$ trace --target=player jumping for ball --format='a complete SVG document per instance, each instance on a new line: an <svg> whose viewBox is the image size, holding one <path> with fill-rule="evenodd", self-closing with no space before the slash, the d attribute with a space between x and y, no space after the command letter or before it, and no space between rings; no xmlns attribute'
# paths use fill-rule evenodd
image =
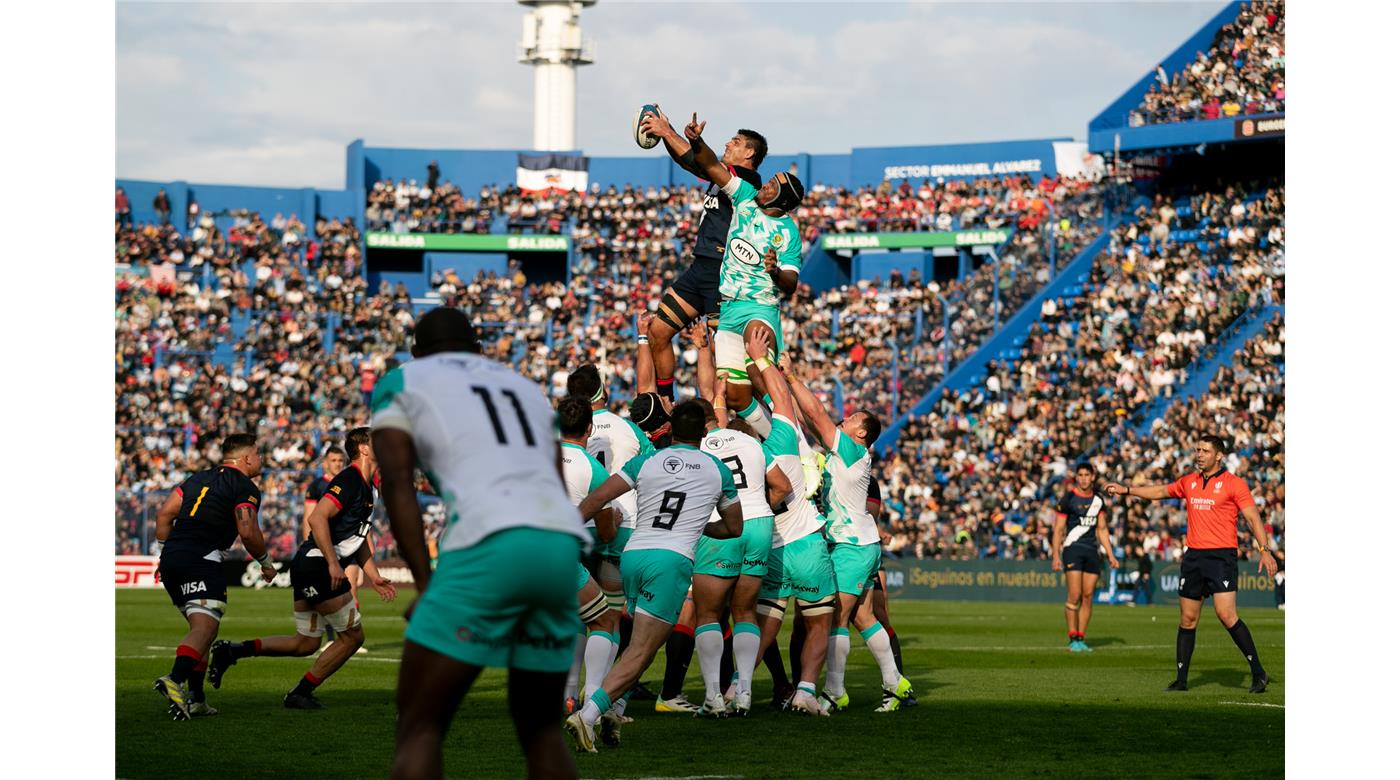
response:
<svg viewBox="0 0 1400 780"><path fill-rule="evenodd" d="M656 115L650 116L642 123L645 131L662 139L673 154L692 156L699 171L731 198L735 212L729 227L720 275L721 306L716 345L718 368L727 381L728 406L735 409L763 437L771 431L771 424L754 396L744 344L750 333L766 331L777 356L785 350L778 301L795 293L803 260L798 226L789 213L799 207L806 191L797 176L781 171L758 188L731 172L702 139L705 123L693 116L681 137L658 107Z"/></svg>

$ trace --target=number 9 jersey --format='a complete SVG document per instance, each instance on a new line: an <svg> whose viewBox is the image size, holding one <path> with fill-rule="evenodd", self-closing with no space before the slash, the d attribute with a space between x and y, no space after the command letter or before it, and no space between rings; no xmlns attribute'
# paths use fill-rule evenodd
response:
<svg viewBox="0 0 1400 780"><path fill-rule="evenodd" d="M495 532L518 526L563 532L588 542L576 508L568 499L558 471L558 446L554 437L555 413L539 387L504 365L474 353L452 352L421 357L388 372L376 386L371 401L372 429L401 429L412 436L420 466L446 505L448 521L438 546L442 552L472 547Z"/></svg>
<svg viewBox="0 0 1400 780"><path fill-rule="evenodd" d="M650 456L640 455L630 460L618 474L636 490L638 507L636 529L628 541L625 552L656 549L673 551L693 561L697 543L716 508L723 508L738 502L739 498L730 470L715 457L688 444L674 444Z"/></svg>

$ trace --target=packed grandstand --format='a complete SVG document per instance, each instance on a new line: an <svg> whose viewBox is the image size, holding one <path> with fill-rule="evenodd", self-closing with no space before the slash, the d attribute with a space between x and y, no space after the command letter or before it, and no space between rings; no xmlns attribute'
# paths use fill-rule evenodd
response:
<svg viewBox="0 0 1400 780"><path fill-rule="evenodd" d="M1189 461L1193 433L1210 427L1235 445L1227 466L1249 477L1275 545L1282 547L1284 528L1283 368L1284 230L1281 154L1278 161L1171 177L1117 164L1111 177L1029 176L879 181L848 188L814 182L796 215L807 254L826 234L1008 229L1011 238L958 275L890 272L815 291L805 280L785 306L783 328L806 380L825 400L840 396L847 410L867 406L906 423L875 469L887 499L890 540L886 555L926 558L1048 558L1056 496L1079 460L1089 460L1104 479L1170 482ZM636 382L635 323L684 267L703 207L704 189L695 185L594 186L583 192L524 192L508 181L464 190L441 176L434 161L423 176L369 181L364 204L332 214L264 213L244 209L174 214L162 188L150 220L134 220L130 196L118 188L116 216L116 552L141 555L152 539L155 510L170 489L214 459L222 435L252 427L268 452L260 518L274 556L289 557L298 545L305 486L319 474L319 453L367 418L367 399L376 379L405 355L415 314L438 303L465 308L484 331L486 353L539 382L553 398L562 397L567 372L583 363L597 363L621 414ZM1283 3L1255 2L1213 33L1208 47L1174 74L1160 68L1129 122L1144 125L1283 111ZM572 239L573 265L565 280L530 280L517 257L500 273L432 269L426 299L388 281L370 285L362 229L390 233L563 235ZM1118 558L1174 561L1182 554L1184 514L1163 503L1132 502L1113 515ZM982 349L1028 305L1034 322L993 355ZM692 394L694 351L681 344L676 387ZM957 388L944 382L968 361L979 361L977 382ZM441 507L425 488L422 504L431 529L441 522ZM1088 253L1087 270L1062 285L1067 260ZM380 516L377 556L394 556L394 541ZM1133 178L1129 198L1114 189Z"/></svg>

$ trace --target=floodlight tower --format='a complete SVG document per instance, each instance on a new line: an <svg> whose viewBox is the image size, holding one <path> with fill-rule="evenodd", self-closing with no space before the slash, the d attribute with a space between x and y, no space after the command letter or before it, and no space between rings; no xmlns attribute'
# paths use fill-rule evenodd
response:
<svg viewBox="0 0 1400 780"><path fill-rule="evenodd" d="M594 5L598 0L517 0L521 4L533 8L523 18L523 32L519 53L519 62L534 66L535 85L534 149L555 151L575 149L576 105L576 67L593 63L593 41L583 41L578 22L581 9Z"/></svg>

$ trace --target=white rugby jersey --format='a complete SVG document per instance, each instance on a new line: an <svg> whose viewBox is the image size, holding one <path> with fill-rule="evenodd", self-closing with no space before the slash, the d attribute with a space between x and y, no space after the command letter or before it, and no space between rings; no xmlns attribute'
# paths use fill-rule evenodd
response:
<svg viewBox="0 0 1400 780"><path fill-rule="evenodd" d="M808 494L805 472L800 457L800 444L802 435L791 420L775 413L772 420L772 432L764 441L762 446L789 479L793 490L786 499L787 509L775 516L772 548L777 548L802 538L820 529L825 522Z"/></svg>
<svg viewBox="0 0 1400 780"><path fill-rule="evenodd" d="M620 474L635 490L638 506L637 525L627 544L627 551L657 549L674 551L693 561L696 545L715 509L728 507L740 500L730 470L712 456L686 444L674 444L649 456L639 455L626 463Z"/></svg>
<svg viewBox="0 0 1400 780"><path fill-rule="evenodd" d="M577 507L587 495L605 482L609 475L597 458L589 454L582 446L569 442L560 442L565 488L570 501ZM590 517L584 523L584 527L594 527L595 521ZM615 501L608 506L614 507Z"/></svg>
<svg viewBox="0 0 1400 780"><path fill-rule="evenodd" d="M879 542L879 533L874 519L866 509L870 477L871 459L870 452L838 428L836 446L827 458L825 470L830 476L830 482L826 489L826 505L828 509L828 534L831 542L858 545L866 545Z"/></svg>
<svg viewBox="0 0 1400 780"><path fill-rule="evenodd" d="M655 447L643 431L632 421L606 409L594 410L592 421L594 428L593 435L589 440L586 448L589 454L600 459L605 469L611 474L619 474L623 466L639 455L649 455L656 452ZM636 524L637 506L637 495L630 491L615 501L622 514L621 527L634 528Z"/></svg>
<svg viewBox="0 0 1400 780"><path fill-rule="evenodd" d="M758 441L752 437L731 429L723 428L710 431L701 443L701 450L712 455L729 469L742 504L745 520L773 516L773 511L767 501L766 472L772 462L771 458Z"/></svg>
<svg viewBox="0 0 1400 780"><path fill-rule="evenodd" d="M496 531L520 526L564 532L588 542L575 505L571 504L556 469L555 412L537 385L506 366L476 354L455 351L419 358L389 371L376 385L371 401L372 429L400 429L412 435L420 464L446 505L448 521L438 545L444 551L469 548Z"/></svg>

